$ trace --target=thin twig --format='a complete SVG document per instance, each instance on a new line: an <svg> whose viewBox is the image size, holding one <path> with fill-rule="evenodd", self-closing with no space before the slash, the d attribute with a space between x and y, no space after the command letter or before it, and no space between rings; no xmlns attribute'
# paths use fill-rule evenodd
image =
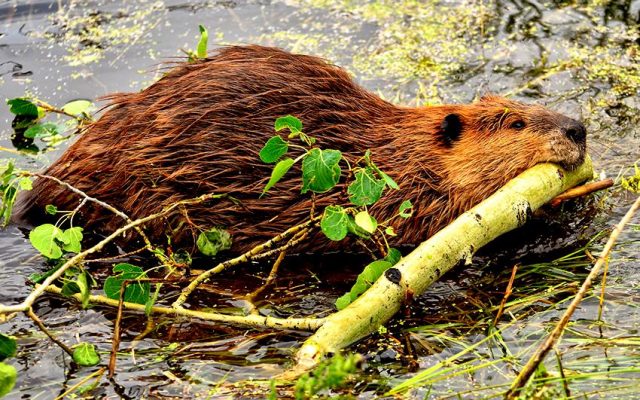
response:
<svg viewBox="0 0 640 400"><path fill-rule="evenodd" d="M296 233L293 238L289 240L286 244L261 253L255 255L251 257L248 261L252 261L252 262L261 260L268 259L275 255L292 248L306 239L311 231L311 228L303 230Z"/></svg>
<svg viewBox="0 0 640 400"><path fill-rule="evenodd" d="M117 352L119 348L120 340L121 320L122 322L123 308L124 298L126 290L128 284L132 282L137 282L137 280L131 280L127 279L122 282L120 290L119 299L113 333L112 347L108 367L108 377L109 379L113 378L115 372L117 357Z"/></svg>
<svg viewBox="0 0 640 400"><path fill-rule="evenodd" d="M290 228L286 231L241 255L232 259L223 262L211 269L206 271L199 275L186 287L182 291L180 295L172 305L175 308L182 308L182 304L186 301L190 294L202 283L229 267L250 261L255 259L265 257L260 253L267 252L276 244L293 235L303 230L307 230L309 226L318 221L321 217L315 217L303 223ZM290 244L287 244L278 251L284 250Z"/></svg>
<svg viewBox="0 0 640 400"><path fill-rule="evenodd" d="M65 351L69 355L73 357L73 350L54 336L54 335L50 333L38 316L33 312L32 308L29 308L26 312L27 316L29 316L43 333L53 342Z"/></svg>
<svg viewBox="0 0 640 400"><path fill-rule="evenodd" d="M99 379L105 371L105 368L101 368L82 379L76 383L68 389L63 393L55 398L54 400L61 400L67 398L67 395L71 393L82 386L88 381L93 378Z"/></svg>
<svg viewBox="0 0 640 400"><path fill-rule="evenodd" d="M92 118L85 116L86 114L82 116L75 115L53 106L43 101L38 99L34 99L38 106L46 111L55 113L63 115L70 117L74 119L80 123L85 123L92 122Z"/></svg>
<svg viewBox="0 0 640 400"><path fill-rule="evenodd" d="M110 211L124 219L128 223L132 222L131 218L125 213L117 209L111 205L105 202L91 196L79 189L53 176L39 173L23 172L23 175L32 176L51 180L82 197L84 200L92 202ZM142 238L146 248L153 254L157 256L157 252L153 251L155 248L149 239L139 226L133 227ZM164 263L166 260L161 258L160 261Z"/></svg>
<svg viewBox="0 0 640 400"><path fill-rule="evenodd" d="M326 318L280 318L269 316L250 315L244 316L230 315L208 312L188 310L188 309L159 306L153 306L149 308L151 315L155 314L177 316L199 319L199 320L251 327L262 328L289 329L293 330L312 331L316 330L325 323ZM106 305L112 307L118 307L119 301L107 297L98 295L89 295L89 303ZM123 302L123 308L128 310L142 312L146 312L146 305L128 302ZM39 285L37 287L43 287L44 291L60 295L62 294L61 289L53 285L46 287ZM69 296L77 301L82 301L80 294L76 294Z"/></svg>
<svg viewBox="0 0 640 400"><path fill-rule="evenodd" d="M576 295L561 318L545 341L537 348L535 353L528 361L519 374L512 383L510 388L505 395L505 399L516 399L520 390L528 381L548 353L554 346L562 334L572 315L591 286L592 282L598 275L602 266L606 263L613 247L624 227L631 219L635 213L640 207L640 197L638 197L624 216L612 231L610 236L595 264L583 283Z"/></svg>
<svg viewBox="0 0 640 400"><path fill-rule="evenodd" d="M112 345L108 367L108 375L109 379L113 378L115 371L118 351L121 338L121 325L123 313L123 307L127 286L132 283L138 284L142 282L162 282L162 279L127 279L122 282L120 290L116 318L114 326Z"/></svg>
<svg viewBox="0 0 640 400"><path fill-rule="evenodd" d="M9 148L2 146L0 146L0 151L8 152L13 154L20 155L24 155L24 153L18 150Z"/></svg>
<svg viewBox="0 0 640 400"><path fill-rule="evenodd" d="M562 381L564 392L565 398L570 399L571 395L566 376L564 372L564 368L563 368L561 355L558 349L554 349L560 375L562 379Z"/></svg>
<svg viewBox="0 0 640 400"><path fill-rule="evenodd" d="M103 263L112 262L116 260L127 258L140 253L146 250L148 250L146 246L135 250L114 256L84 260L84 264L91 263Z"/></svg>
<svg viewBox="0 0 640 400"><path fill-rule="evenodd" d="M161 211L133 221L118 229L92 247L77 254L69 259L59 268L43 281L41 285L37 286L21 304L6 306L0 304L0 314L10 313L20 311L25 311L30 308L34 303L42 294L48 286L63 275L71 267L77 264L83 260L89 255L98 252L106 245L124 233L147 222L161 217L171 212L177 207L187 204L197 204L208 200L221 198L227 196L224 194L206 194L194 199L183 200L172 204L166 207Z"/></svg>
<svg viewBox="0 0 640 400"><path fill-rule="evenodd" d="M111 353L109 356L109 379L113 378L116 371L116 362L118 353L118 349L120 346L120 327L122 323L122 305L124 302L124 296L127 290L127 285L133 282L138 283L138 279L125 279L120 286L120 295L118 299L118 310L116 313L116 321L113 328L113 339L111 342Z"/></svg>
<svg viewBox="0 0 640 400"><path fill-rule="evenodd" d="M245 298L250 304L251 308L250 312L255 313L257 312L255 305L253 304L256 297L260 295L266 288L270 286L275 279L278 270L287 252L283 250L273 264L270 272L264 284L259 287L254 291L246 295Z"/></svg>
<svg viewBox="0 0 640 400"><path fill-rule="evenodd" d="M120 290L116 318L114 326L112 345L108 367L109 372L108 377L113 378L115 372L117 357L117 353L119 349L119 345L121 340L121 327L123 312L123 307L127 286L132 283L138 284L143 283L163 283L167 280L160 278L152 278L150 279L146 278L144 279L127 279L123 280Z"/></svg>
<svg viewBox="0 0 640 400"><path fill-rule="evenodd" d="M550 205L554 208L564 201L574 198L584 196L593 192L599 191L611 187L614 183L613 179L606 179L600 181L592 182L579 186L570 189L559 195L550 201Z"/></svg>
<svg viewBox="0 0 640 400"><path fill-rule="evenodd" d="M121 217L126 220L130 220L128 215L112 206L111 205L89 195L83 191L53 176L45 174L24 171L21 175L28 176L33 176L45 179L51 180L64 187L72 192L77 194L91 202L95 203Z"/></svg>
<svg viewBox="0 0 640 400"><path fill-rule="evenodd" d="M601 288L601 292L599 298L599 302L598 315L597 320L600 321L602 320L602 316L603 312L605 295L607 276L609 264L609 260L607 259L604 264L603 274L602 275Z"/></svg>
<svg viewBox="0 0 640 400"><path fill-rule="evenodd" d="M512 269L511 277L510 278L508 284L506 288L497 313L493 324L495 327L503 314L506 303L512 292L512 288L517 272L518 268L518 264L515 264Z"/></svg>

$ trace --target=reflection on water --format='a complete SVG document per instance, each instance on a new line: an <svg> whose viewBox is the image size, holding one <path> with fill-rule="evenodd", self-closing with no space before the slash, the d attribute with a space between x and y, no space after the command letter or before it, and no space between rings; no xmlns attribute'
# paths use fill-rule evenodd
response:
<svg viewBox="0 0 640 400"><path fill-rule="evenodd" d="M0 1L0 91L5 99L29 93L57 105L78 98L95 99L108 93L141 89L161 76L162 63L184 55L180 50L195 47L198 23L208 26L211 43L257 43L280 46L293 51L321 55L348 69L363 85L393 101L411 104L470 101L486 91L510 95L517 99L544 103L555 110L583 119L589 128L589 146L598 171L613 177L640 157L639 103L640 75L640 1L435 1L262 0L214 1L35 1ZM536 265L563 256L600 230L619 220L631 198L621 194L567 214L556 213L527 232L505 237L471 267L447 277L419 300L410 323L415 326L437 324L411 333L421 366L426 367L461 350L456 338L473 342L484 335L472 329L500 299L515 257L528 263L518 281L522 297L542 282L553 288L535 303L512 309L513 315L524 315L523 322L504 333L504 340L515 354L538 340L541 327L558 317L558 311L545 305L563 299L572 292L570 281L581 279L586 266L569 260L537 269ZM283 369L303 335L271 332L245 332L210 324L160 319L144 340L133 340L148 327L140 316L126 316L122 349L135 348L135 355L120 357L116 383L101 382L93 396L182 396L186 390L201 394L214 387L219 380L236 381L251 377L268 379ZM596 317L597 299L587 299L576 317L580 319L563 343L565 368L606 370L637 364L637 355L628 344L637 343L640 318L633 304L640 281L637 256L640 251L640 230L626 232L613 260L605 315L607 324L599 333L591 322ZM353 276L341 267L361 263L354 258L334 269L341 259L316 263L301 258L289 260L274 290L262 300L263 311L285 316L324 313L331 310L333 299L344 292ZM20 337L20 353L12 363L19 369L19 384L11 398L31 396L53 397L94 371L69 368L68 359L20 317L0 326L0 330ZM98 308L83 311L57 298L40 301L36 310L58 337L75 344L75 334L109 351L114 310ZM44 268L20 230L12 226L1 232L0 303L17 302L29 292L25 277ZM199 301L235 311L243 305L220 292L232 288L244 293L257 285L268 272L263 266L238 279L239 270L220 278ZM498 370L482 369L469 379L464 374L431 387L432 395L508 382L512 366L499 364ZM37 143L46 153L21 157L8 153L1 158L14 158L20 166L38 169L57 157L66 146ZM370 358L372 371L404 378L407 370L382 352ZM11 148L11 117L6 107L0 107L0 146ZM598 336L627 338L614 349L587 339ZM477 354L502 356L500 345L479 348ZM576 395L594 388L571 383ZM375 353L371 342L365 342L358 349ZM308 285L310 275L318 277L316 285ZM585 217L597 208L604 211Z"/></svg>

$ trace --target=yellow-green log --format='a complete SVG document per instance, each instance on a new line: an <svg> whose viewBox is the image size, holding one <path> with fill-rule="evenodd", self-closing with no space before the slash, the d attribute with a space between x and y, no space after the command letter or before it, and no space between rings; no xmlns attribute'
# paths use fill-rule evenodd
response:
<svg viewBox="0 0 640 400"><path fill-rule="evenodd" d="M419 295L451 268L463 261L468 262L477 250L499 236L524 224L531 213L564 191L593 177L592 161L587 157L584 163L574 171L568 171L554 164L539 164L517 176L494 194L458 218L419 246L394 266L396 270L381 276L375 284L354 302L344 309L326 318L326 322L302 345L296 356L297 366L289 372L295 375L316 365L326 354L343 348L375 331L398 311L407 297Z"/></svg>

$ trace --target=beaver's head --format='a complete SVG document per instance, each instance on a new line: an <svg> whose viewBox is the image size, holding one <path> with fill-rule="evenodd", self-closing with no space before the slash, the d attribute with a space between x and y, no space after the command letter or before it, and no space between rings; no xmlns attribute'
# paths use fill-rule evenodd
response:
<svg viewBox="0 0 640 400"><path fill-rule="evenodd" d="M441 190L448 193L451 198L455 198L455 208L460 212L469 208L490 195L515 176L538 163L554 162L569 170L574 169L583 162L586 152L586 130L582 123L538 105L529 105L490 95L472 104L443 106L438 110L440 114L436 133L441 145L441 164L444 171Z"/></svg>
<svg viewBox="0 0 640 400"><path fill-rule="evenodd" d="M583 162L586 151L586 130L583 123L538 105L529 105L488 94L474 104L457 107L443 118L441 132L444 145L450 148L454 158L468 157L475 158L477 163L504 164L497 170L504 170L504 166L520 171L542 162L554 162L570 170L574 169Z"/></svg>

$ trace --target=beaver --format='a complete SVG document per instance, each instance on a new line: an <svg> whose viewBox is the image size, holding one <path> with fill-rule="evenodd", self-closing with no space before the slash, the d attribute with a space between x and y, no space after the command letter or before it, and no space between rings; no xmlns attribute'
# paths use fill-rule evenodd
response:
<svg viewBox="0 0 640 400"><path fill-rule="evenodd" d="M414 107L393 105L355 83L346 71L318 57L294 54L275 48L250 45L223 47L206 59L174 65L160 80L138 93L110 95L111 103L99 119L86 128L75 143L45 172L127 213L133 219L151 214L170 204L207 193L227 193L232 198L186 207L166 217L145 224L145 230L152 239L170 239L173 246L191 249L200 231L216 226L224 227L233 236L232 252L242 252L309 218L311 205L310 195L300 195L301 175L298 162L272 190L260 197L274 165L264 164L257 155L269 137L274 136L274 120L289 113L303 121L305 133L316 138L318 147L340 150L352 162L370 149L375 163L398 183L400 190L391 190L369 210L380 222L397 214L398 206L406 198L413 202L414 215L399 226L391 244L418 244L523 171L539 162L555 162L570 170L582 163L586 149L586 129L580 122L537 105L529 105L488 94L475 103ZM73 211L81 198L51 180L39 178L19 200L18 218L41 221L46 204ZM86 227L99 231L111 231L123 225L124 220L101 207L88 202L78 210ZM347 203L343 190L314 198L316 211L331 203ZM306 250L320 250L329 240L320 234L308 241Z"/></svg>

